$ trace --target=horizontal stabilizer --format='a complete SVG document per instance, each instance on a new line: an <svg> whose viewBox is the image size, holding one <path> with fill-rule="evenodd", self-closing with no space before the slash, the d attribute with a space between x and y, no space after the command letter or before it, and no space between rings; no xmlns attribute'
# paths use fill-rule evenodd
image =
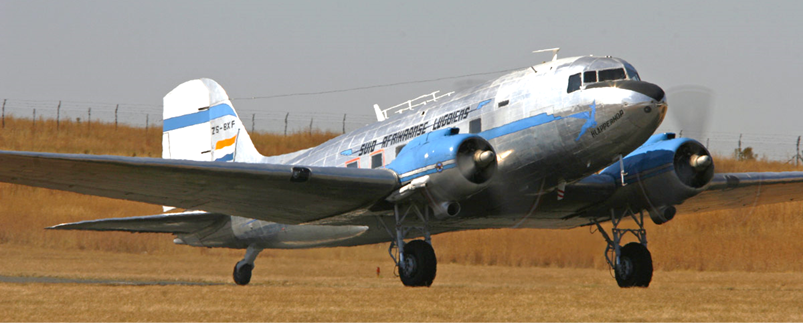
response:
<svg viewBox="0 0 803 323"><path fill-rule="evenodd" d="M46 229L69 230L115 231L149 233L162 233L185 234L193 233L224 222L229 219L228 215L217 213L211 213L200 211L191 211L180 213L172 213L156 215L121 218L114 218L84 221L79 222L60 224Z"/></svg>

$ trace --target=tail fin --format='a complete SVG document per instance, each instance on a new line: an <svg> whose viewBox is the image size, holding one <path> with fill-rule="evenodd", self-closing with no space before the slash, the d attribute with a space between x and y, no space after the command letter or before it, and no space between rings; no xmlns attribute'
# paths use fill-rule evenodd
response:
<svg viewBox="0 0 803 323"><path fill-rule="evenodd" d="M251 139L241 121L234 110L226 92L218 83L210 79L203 78L185 82L174 89L165 96L163 102L163 125L162 158L207 161L259 162L265 158L256 150Z"/></svg>

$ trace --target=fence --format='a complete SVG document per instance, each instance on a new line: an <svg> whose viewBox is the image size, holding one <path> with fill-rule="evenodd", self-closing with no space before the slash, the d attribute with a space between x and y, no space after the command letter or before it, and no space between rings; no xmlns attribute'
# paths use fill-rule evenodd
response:
<svg viewBox="0 0 803 323"><path fill-rule="evenodd" d="M21 100L3 99L2 104L2 118L4 127L6 115L22 118L81 121L115 123L144 127L162 127L162 107L156 105L134 104L121 104L90 102L34 100ZM246 127L252 132L290 133L317 129L335 132L348 132L376 121L374 115L343 114L329 113L270 112L245 109L238 109L240 118ZM678 134L683 137L691 137L705 144L713 154L733 156L735 152L743 152L748 147L759 158L803 164L800 139L799 135L730 133L724 132L690 133L678 130Z"/></svg>
<svg viewBox="0 0 803 323"><path fill-rule="evenodd" d="M47 119L59 121L70 120L85 122L102 122L143 127L162 127L162 107L157 105L135 104L124 104L47 100L23 100L3 99L2 104L2 117L4 126L6 116L13 116L18 118ZM245 109L237 109L240 118L249 131L280 133L290 133L315 129L345 133L376 121L374 115L343 114L333 113L274 112L258 111Z"/></svg>

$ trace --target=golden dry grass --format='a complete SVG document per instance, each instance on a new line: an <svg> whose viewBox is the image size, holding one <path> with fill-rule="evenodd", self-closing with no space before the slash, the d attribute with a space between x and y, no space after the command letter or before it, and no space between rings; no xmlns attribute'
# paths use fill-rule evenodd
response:
<svg viewBox="0 0 803 323"><path fill-rule="evenodd" d="M289 256L263 256L258 259L251 285L244 287L229 282L231 268L238 257L224 254L210 254L202 258L189 255L124 254L93 251L60 250L7 246L0 249L0 274L11 275L156 282L182 282L209 283L205 286L182 286L91 284L0 283L0 321L398 321L801 321L803 317L799 308L803 293L803 273L760 273L738 272L657 271L649 289L619 289L606 271L593 269L530 268L447 264L438 266L438 280L432 288L402 288L397 278L390 275L389 261L359 260L308 259ZM381 266L383 274L379 279L374 273L377 266Z"/></svg>
<svg viewBox="0 0 803 323"><path fill-rule="evenodd" d="M742 210L678 215L674 221L662 226L648 225L648 237L656 268L664 270L803 271L803 241L799 233L803 227L803 203L787 203ZM201 259L217 254L241 257L242 251L200 249L173 245L170 235L49 231L41 229L59 223L102 218L155 214L161 211L159 206L0 183L0 247L13 245L66 250L88 250L169 255L192 255ZM440 263L541 267L605 268L603 252L605 244L599 234L590 234L587 228L569 230L537 230L523 229L485 230L442 234L433 238ZM52 120L38 120L34 129L31 120L7 118L7 127L0 131L0 149L159 157L161 132L158 128L145 129L125 126L116 128L111 124L62 122L58 132ZM261 256L291 256L298 259L381 260L389 263L385 244L359 247L293 251L269 250ZM312 132L285 136L261 133L251 134L259 150L266 154L286 153L318 144L335 136L331 133ZM765 161L740 162L720 158L716 161L719 172L794 170L790 165Z"/></svg>

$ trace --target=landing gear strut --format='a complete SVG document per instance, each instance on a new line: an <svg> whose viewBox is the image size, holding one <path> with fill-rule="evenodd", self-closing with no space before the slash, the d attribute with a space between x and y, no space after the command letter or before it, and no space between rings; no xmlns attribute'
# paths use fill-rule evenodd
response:
<svg viewBox="0 0 803 323"><path fill-rule="evenodd" d="M406 204L406 210L402 213L398 204L394 205L394 213L396 222L395 230L390 230L380 218L380 221L395 240L391 242L388 252L398 268L399 277L405 286L418 287L429 287L435 279L437 268L437 260L431 242L428 224L430 215L429 207L422 207L415 203ZM425 240L415 240L408 242L404 242L404 237L413 229L420 231L424 236ZM405 224L412 221L406 218L413 213L420 222L416 225Z"/></svg>
<svg viewBox="0 0 803 323"><path fill-rule="evenodd" d="M247 248L246 253L243 260L240 261L235 265L233 273L233 278L234 282L238 285L245 285L249 284L251 277L251 273L254 267L254 262L259 253L263 250L252 245Z"/></svg>
<svg viewBox="0 0 803 323"><path fill-rule="evenodd" d="M606 261L615 273L615 277L619 286L624 288L633 287L648 287L651 281L653 270L652 260L651 255L647 248L646 230L644 228L644 219L643 212L635 213L629 208L628 208L619 215L615 210L611 209L611 221L613 225L612 232L613 239L606 233L596 219L593 220L598 230L606 241L607 245L605 252ZM622 229L618 227L622 219L630 217L638 225L638 229ZM629 233L632 234L638 239L638 242L631 242L624 246L620 246L622 237Z"/></svg>

